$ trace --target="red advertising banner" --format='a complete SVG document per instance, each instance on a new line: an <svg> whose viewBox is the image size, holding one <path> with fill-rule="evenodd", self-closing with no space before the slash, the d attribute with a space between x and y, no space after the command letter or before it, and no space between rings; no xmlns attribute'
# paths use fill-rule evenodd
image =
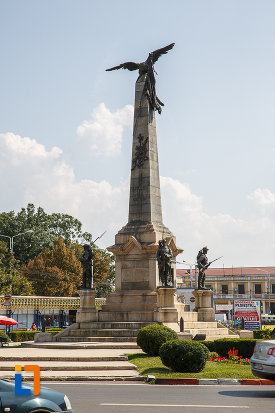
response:
<svg viewBox="0 0 275 413"><path fill-rule="evenodd" d="M234 303L234 317L236 321L242 321L243 318L244 320L246 329L260 329L260 303L259 301L247 300L235 300Z"/></svg>

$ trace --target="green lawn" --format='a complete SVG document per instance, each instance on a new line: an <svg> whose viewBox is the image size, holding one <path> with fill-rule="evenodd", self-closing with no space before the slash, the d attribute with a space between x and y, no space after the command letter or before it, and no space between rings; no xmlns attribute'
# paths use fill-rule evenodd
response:
<svg viewBox="0 0 275 413"><path fill-rule="evenodd" d="M255 378L255 376L251 373L251 369L250 365L226 364L219 364L221 363L207 361L205 368L201 372L197 373L178 373L174 372L168 368L163 365L159 357L150 357L145 354L132 354L128 356L129 361L135 365L139 373L144 376L153 375L157 378L227 378Z"/></svg>

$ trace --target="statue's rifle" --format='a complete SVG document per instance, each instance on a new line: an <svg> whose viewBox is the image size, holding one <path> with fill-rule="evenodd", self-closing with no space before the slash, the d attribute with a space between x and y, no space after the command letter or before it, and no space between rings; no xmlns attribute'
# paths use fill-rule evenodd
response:
<svg viewBox="0 0 275 413"><path fill-rule="evenodd" d="M95 242L103 237L103 236L107 231L106 229L104 232L93 241L92 240L91 246L95 245Z"/></svg>
<svg viewBox="0 0 275 413"><path fill-rule="evenodd" d="M217 258L210 262L209 262L208 266L209 266L214 262L222 258L224 256L221 256Z"/></svg>

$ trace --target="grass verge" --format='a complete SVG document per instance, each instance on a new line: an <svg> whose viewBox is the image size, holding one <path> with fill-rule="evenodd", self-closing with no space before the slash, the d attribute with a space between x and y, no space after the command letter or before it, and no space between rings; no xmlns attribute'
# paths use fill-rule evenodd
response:
<svg viewBox="0 0 275 413"><path fill-rule="evenodd" d="M229 378L242 378L246 379L250 378L254 378L256 377L252 374L250 365L226 364L219 364L221 363L207 361L205 368L201 372L197 373L182 373L174 372L168 368L163 365L159 357L151 357L145 354L129 354L128 357L129 361L135 365L139 373L144 376L153 375L157 378Z"/></svg>

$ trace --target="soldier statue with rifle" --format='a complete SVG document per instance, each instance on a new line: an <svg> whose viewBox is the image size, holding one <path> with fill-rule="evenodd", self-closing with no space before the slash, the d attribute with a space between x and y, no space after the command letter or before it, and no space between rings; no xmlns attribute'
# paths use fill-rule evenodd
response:
<svg viewBox="0 0 275 413"><path fill-rule="evenodd" d="M197 266L199 270L198 283L198 289L201 290L206 290L208 289L204 286L205 280L205 272L208 267L214 262L223 257L220 257L210 262L208 262L207 253L209 249L206 247L204 247L198 252L197 257Z"/></svg>
<svg viewBox="0 0 275 413"><path fill-rule="evenodd" d="M159 240L159 244L156 257L158 262L159 272L159 278L163 287L169 287L173 286L174 282L173 281L173 273L171 263L173 256L171 249L168 244L166 239L161 239L163 240Z"/></svg>
<svg viewBox="0 0 275 413"><path fill-rule="evenodd" d="M83 271L82 280L82 284L79 289L92 289L93 287L93 263L94 253L92 247L98 239L99 239L104 235L106 231L105 232L94 241L93 241L91 245L87 244L83 245L84 250L82 255L79 259L82 265Z"/></svg>

